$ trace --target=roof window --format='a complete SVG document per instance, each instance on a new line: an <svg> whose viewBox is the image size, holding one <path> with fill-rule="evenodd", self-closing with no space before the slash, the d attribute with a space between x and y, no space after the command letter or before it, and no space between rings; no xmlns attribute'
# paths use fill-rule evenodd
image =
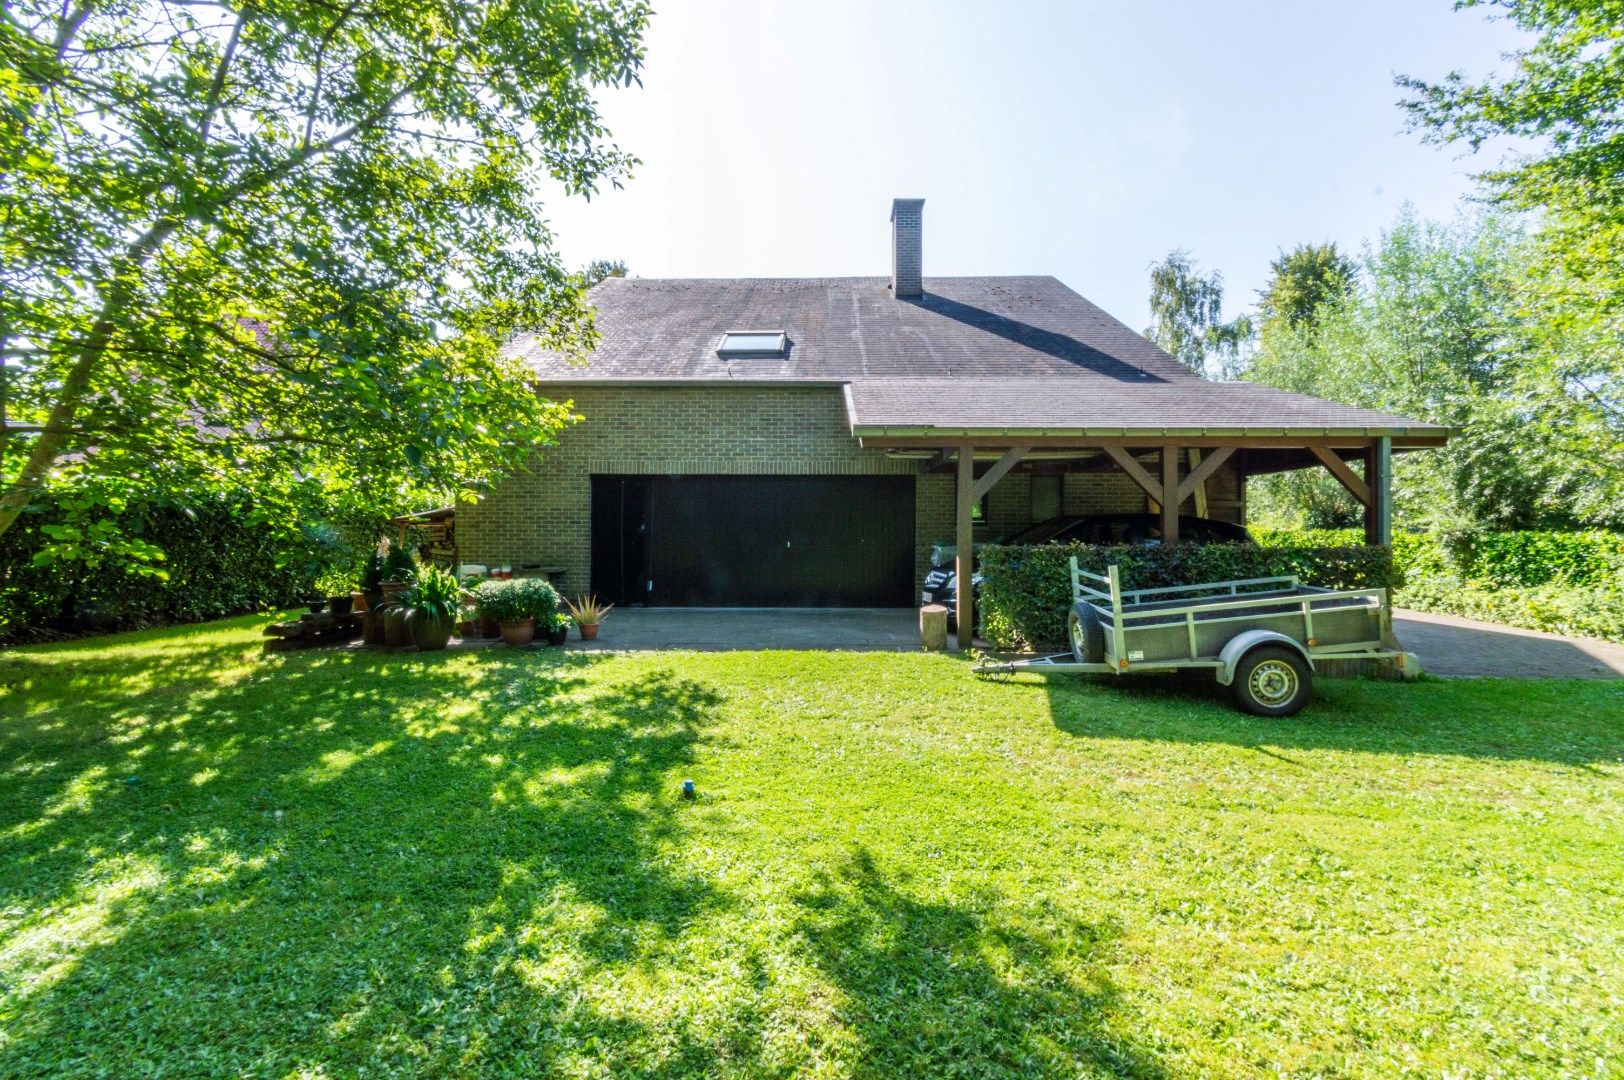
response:
<svg viewBox="0 0 1624 1080"><path fill-rule="evenodd" d="M788 345L787 332L780 330L765 331L751 330L726 332L723 336L717 350L718 355L725 359L744 358L781 358L786 355Z"/></svg>

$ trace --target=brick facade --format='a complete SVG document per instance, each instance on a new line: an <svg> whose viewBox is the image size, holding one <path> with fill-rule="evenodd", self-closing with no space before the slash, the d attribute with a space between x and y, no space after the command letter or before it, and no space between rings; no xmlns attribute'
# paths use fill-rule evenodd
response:
<svg viewBox="0 0 1624 1080"><path fill-rule="evenodd" d="M456 529L459 559L467 563L564 566L561 586L568 594L587 590L590 580L590 477L595 474L700 475L718 474L785 475L919 474L921 462L861 449L849 432L842 389L837 386L620 386L554 385L540 391L556 400L570 400L584 420L560 433L557 445L538 450L528 468L508 478L476 505L458 508ZM932 543L952 538L955 482L951 469L918 475L915 499L916 586L923 579ZM1064 513L1143 511L1145 496L1126 476L1112 472L1068 473L1063 488ZM1031 479L1019 471L1004 478L989 495L986 530L990 536L1013 531L1031 521ZM1224 469L1209 482L1211 516L1240 521L1239 485L1234 473Z"/></svg>

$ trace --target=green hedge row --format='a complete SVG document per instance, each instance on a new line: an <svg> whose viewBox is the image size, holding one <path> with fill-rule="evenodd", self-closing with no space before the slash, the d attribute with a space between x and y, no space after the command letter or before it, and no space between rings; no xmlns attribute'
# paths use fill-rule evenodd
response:
<svg viewBox="0 0 1624 1080"><path fill-rule="evenodd" d="M126 564L106 561L96 566L73 563L35 564L34 555L46 541L42 530L63 518L51 509L24 515L0 540L0 643L15 643L173 623L192 622L294 605L310 595L315 575L323 568L323 548L315 542L293 549L261 523L255 523L245 504L221 497L184 506L152 506L127 509L119 518L129 534L163 550L165 578L136 573Z"/></svg>
<svg viewBox="0 0 1624 1080"><path fill-rule="evenodd" d="M1076 554L1081 568L1102 574L1113 563L1120 567L1124 589L1185 585L1222 580L1295 575L1307 583L1332 588L1395 588L1400 582L1389 549L1363 546L1184 544L1173 547L1106 547L1090 545L1048 545L1033 547L987 547L981 554L982 636L999 648L1027 650L1061 645L1065 639L1065 622L1071 604L1069 558Z"/></svg>
<svg viewBox="0 0 1624 1080"><path fill-rule="evenodd" d="M1554 584L1615 589L1624 585L1624 533L1595 530L1572 532L1522 531L1483 534L1447 539L1430 534L1397 534L1393 544L1395 561L1407 576L1443 576L1495 588L1540 586ZM1297 546L1359 543L1361 534L1354 530L1275 530L1251 528L1251 532L1263 546Z"/></svg>

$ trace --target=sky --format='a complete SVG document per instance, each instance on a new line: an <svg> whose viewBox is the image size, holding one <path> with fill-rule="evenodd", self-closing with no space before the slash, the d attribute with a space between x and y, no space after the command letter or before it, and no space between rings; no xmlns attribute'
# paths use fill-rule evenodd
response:
<svg viewBox="0 0 1624 1080"><path fill-rule="evenodd" d="M888 275L890 199L923 196L925 275L1051 274L1138 329L1148 324L1148 266L1177 247L1225 277L1225 316L1253 307L1273 257L1299 243L1332 241L1353 252L1391 223L1405 201L1429 217L1448 217L1474 190L1471 174L1493 163L1427 144L1405 129L1394 74L1437 78L1456 68L1476 76L1507 66L1500 56L1521 42L1515 29L1477 9L1454 13L1450 0L1160 0L970 2L966 0L656 0L641 87L603 92L599 104L616 143L642 160L625 186L585 201L556 194L547 203L559 250L572 267L600 258L624 260L635 277Z"/></svg>

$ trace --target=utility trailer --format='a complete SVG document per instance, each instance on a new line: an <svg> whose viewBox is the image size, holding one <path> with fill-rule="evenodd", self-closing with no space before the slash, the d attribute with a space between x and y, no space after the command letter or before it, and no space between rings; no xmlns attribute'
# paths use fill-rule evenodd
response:
<svg viewBox="0 0 1624 1080"><path fill-rule="evenodd" d="M1074 556L1070 562L1073 603L1067 624L1071 652L1030 659L978 664L976 673L1129 674L1209 668L1242 709L1261 716L1290 716L1301 710L1309 695L1316 661L1374 661L1395 666L1406 679L1421 674L1417 657L1401 650L1392 630L1391 602L1386 589L1331 590L1305 585L1295 576L1246 579L1124 592L1116 564L1103 576L1080 570Z"/></svg>

